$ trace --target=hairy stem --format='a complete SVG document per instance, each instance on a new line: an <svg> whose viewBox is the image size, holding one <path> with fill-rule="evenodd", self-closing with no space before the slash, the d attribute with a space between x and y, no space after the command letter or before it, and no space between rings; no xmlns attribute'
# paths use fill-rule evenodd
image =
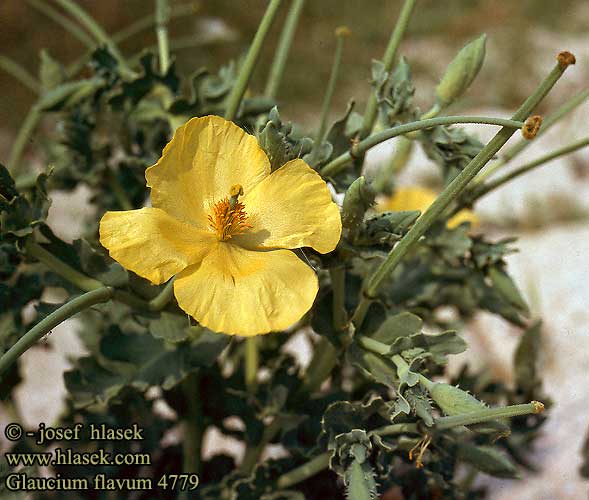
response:
<svg viewBox="0 0 589 500"><path fill-rule="evenodd" d="M488 117L468 116L446 116L416 121L393 127L372 135L361 141L352 147L351 151L342 154L323 167L321 171L321 175L326 177L335 175L345 168L348 163L371 148L389 139L415 131L431 128L438 126L465 123L476 123L501 126L514 130L522 127L524 123L520 120L513 120Z"/></svg>
<svg viewBox="0 0 589 500"><path fill-rule="evenodd" d="M413 10L415 5L415 0L405 0L398 19L390 38L383 58L384 70L390 72L395 61L397 51L401 40L407 28ZM376 94L371 92L364 115L360 136L362 139L368 136L372 131L377 115L378 106Z"/></svg>
<svg viewBox="0 0 589 500"><path fill-rule="evenodd" d="M376 270L364 284L362 298L354 314L353 319L357 328L362 324L371 301L375 298L381 286L394 270L408 252L412 249L427 230L458 196L483 167L508 140L514 134L514 127L504 126L494 137L471 161L452 182L448 184L428 209L423 213L412 227L395 247L391 251L386 259ZM542 100L563 74L566 67L558 63L532 94L513 115L512 120L517 121L525 120L538 103Z"/></svg>
<svg viewBox="0 0 589 500"><path fill-rule="evenodd" d="M260 55L261 49L281 3L281 0L270 0L268 7L261 21L247 54L243 65L238 76L237 80L228 97L227 106L225 117L228 120L233 120L237 113L239 106L244 95Z"/></svg>
<svg viewBox="0 0 589 500"><path fill-rule="evenodd" d="M281 84L284 71L296 29L305 1L306 0L292 0L290 8L278 43L265 89L264 94L269 97L275 97Z"/></svg>
<svg viewBox="0 0 589 500"><path fill-rule="evenodd" d="M0 358L0 375L6 371L19 357L54 328L67 319L82 311L100 303L106 302L112 298L114 290L110 287L102 287L88 292L68 302L46 317L25 334L5 353Z"/></svg>

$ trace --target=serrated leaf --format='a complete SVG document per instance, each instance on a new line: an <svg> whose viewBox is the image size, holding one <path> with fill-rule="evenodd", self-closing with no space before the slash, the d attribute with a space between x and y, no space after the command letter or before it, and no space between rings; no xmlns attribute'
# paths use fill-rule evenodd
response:
<svg viewBox="0 0 589 500"><path fill-rule="evenodd" d="M410 336L420 332L424 322L417 316L408 312L403 312L401 313L387 317L376 332L371 337L376 340L387 345L392 345L397 339Z"/></svg>

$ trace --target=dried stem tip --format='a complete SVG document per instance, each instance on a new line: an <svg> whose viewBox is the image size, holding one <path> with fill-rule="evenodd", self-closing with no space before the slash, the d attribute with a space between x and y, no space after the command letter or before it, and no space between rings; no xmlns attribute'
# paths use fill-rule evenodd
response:
<svg viewBox="0 0 589 500"><path fill-rule="evenodd" d="M557 57L558 62L560 67L564 69L570 65L574 65L576 63L576 59L574 55L570 52L566 51L562 51L564 52L559 53Z"/></svg>
<svg viewBox="0 0 589 500"><path fill-rule="evenodd" d="M525 139L530 140L536 136L540 129L542 122L542 117L539 115L533 115L528 118L525 122L522 128L522 134Z"/></svg>
<svg viewBox="0 0 589 500"><path fill-rule="evenodd" d="M537 413L541 413L544 411L545 407L543 403L538 401L532 401L531 403L534 407L534 413L539 414Z"/></svg>
<svg viewBox="0 0 589 500"><path fill-rule="evenodd" d="M347 26L343 25L338 27L337 27L334 32L336 37L347 37L351 36L352 32L351 31Z"/></svg>

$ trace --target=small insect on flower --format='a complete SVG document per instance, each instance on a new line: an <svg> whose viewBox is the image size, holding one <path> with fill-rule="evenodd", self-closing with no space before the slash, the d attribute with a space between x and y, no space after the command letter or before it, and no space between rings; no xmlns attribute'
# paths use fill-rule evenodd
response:
<svg viewBox="0 0 589 500"><path fill-rule="evenodd" d="M202 325L216 332L248 336L283 330L299 320L311 307L318 290L318 281L314 271L289 250L309 246L321 253L331 252L336 246L341 236L341 221L338 206L332 201L326 182L300 158L290 161L272 173L268 158L255 139L233 123L214 115L192 119L177 129L158 162L146 170L147 186L151 188L151 208L105 213L100 224L100 241L114 259L128 269L156 284L161 284L175 275L174 293L180 307Z"/></svg>

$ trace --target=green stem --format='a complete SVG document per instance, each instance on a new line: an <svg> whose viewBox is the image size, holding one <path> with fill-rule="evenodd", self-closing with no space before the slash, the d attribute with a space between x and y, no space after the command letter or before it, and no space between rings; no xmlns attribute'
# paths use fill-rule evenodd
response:
<svg viewBox="0 0 589 500"><path fill-rule="evenodd" d="M524 174L557 158L571 153L589 145L589 137L586 137L561 148L555 150L511 171L496 179L473 189L473 193L470 197L466 196L469 205L473 203L492 191L502 186L512 180ZM457 212L461 208L457 207L454 211Z"/></svg>
<svg viewBox="0 0 589 500"><path fill-rule="evenodd" d="M264 94L269 97L273 98L277 94L284 72L290 49L298 23L305 1L306 0L292 0L290 8L278 43L265 89Z"/></svg>
<svg viewBox="0 0 589 500"><path fill-rule="evenodd" d="M398 19L390 38L383 58L384 70L390 72L395 61L397 51L401 40L407 28L413 10L415 5L415 0L405 0ZM360 138L365 138L371 133L377 116L378 104L376 94L371 92L363 118L363 122L360 134Z"/></svg>
<svg viewBox="0 0 589 500"><path fill-rule="evenodd" d="M158 46L160 72L163 76L167 72L170 62L170 54L168 32L168 27L167 27L170 17L170 8L167 0L156 0L156 31Z"/></svg>
<svg viewBox="0 0 589 500"><path fill-rule="evenodd" d="M77 39L84 45L90 49L94 49L97 45L92 38L83 30L68 18L62 14L56 9L42 0L26 0L28 4L58 24Z"/></svg>
<svg viewBox="0 0 589 500"><path fill-rule="evenodd" d="M155 312L162 311L170 301L173 296L173 292L174 288L173 286L175 278L171 278L166 284L162 291L148 303L148 310Z"/></svg>
<svg viewBox="0 0 589 500"><path fill-rule="evenodd" d="M326 92L324 96L320 120L320 125L311 150L309 161L311 166L315 165L319 152L324 141L327 129L327 125L331 104L337 81L342 58L344 39L348 28L338 28L336 31L336 38L337 38L335 54L329 79Z"/></svg>
<svg viewBox="0 0 589 500"><path fill-rule="evenodd" d="M509 139L514 134L514 127L504 126L491 140L471 161L452 182L448 184L432 204L419 218L397 245L392 250L386 259L376 270L364 285L362 298L353 318L358 329L363 321L371 301L377 294L380 287L391 274L404 257L414 246L429 228L444 211L461 193L469 183L485 165ZM546 95L562 75L566 68L557 64L550 73L514 114L512 120L520 122L526 119L531 112Z"/></svg>
<svg viewBox="0 0 589 500"><path fill-rule="evenodd" d="M577 94L567 101L551 114L543 120L542 125L535 139L545 133L555 124L589 98L589 89L585 89ZM521 139L518 143L509 148L502 154L500 159L491 165L477 176L474 181L475 185L481 184L484 180L488 178L518 155L531 144L530 140Z"/></svg>
<svg viewBox="0 0 589 500"><path fill-rule="evenodd" d="M122 73L128 76L134 75L132 71L129 67L125 59L113 40L95 20L82 8L72 0L53 0L82 24L94 38L98 43L106 45L114 57L118 62L121 68Z"/></svg>
<svg viewBox="0 0 589 500"><path fill-rule="evenodd" d="M102 287L86 293L68 302L46 317L25 334L5 353L0 358L0 375L6 371L16 360L34 344L62 322L78 313L95 305L101 303L108 301L113 295L114 290L110 287Z"/></svg>
<svg viewBox="0 0 589 500"><path fill-rule="evenodd" d="M126 27L111 36L112 40L116 43L122 42L148 29L152 29L157 26L157 10L155 14L150 14L145 16L130 24ZM169 20L170 20L195 14L198 8L196 3L185 3L187 4L175 5L169 12Z"/></svg>
<svg viewBox="0 0 589 500"><path fill-rule="evenodd" d="M333 325L336 331L340 331L344 329L348 322L347 314L345 306L345 266L337 266L329 269L331 279L333 298L333 306L332 315Z"/></svg>
<svg viewBox="0 0 589 500"><path fill-rule="evenodd" d="M286 489L307 479L315 475L328 467L331 454L331 452L326 452L319 455L302 465L284 474L279 477L276 484L278 489Z"/></svg>
<svg viewBox="0 0 589 500"><path fill-rule="evenodd" d="M460 415L441 417L434 420L434 428L437 430L442 430L460 426L471 425L503 418L510 418L518 416L541 413L544 409L544 405L536 400L530 403L515 405L497 408L488 408L466 414Z"/></svg>
<svg viewBox="0 0 589 500"><path fill-rule="evenodd" d="M278 433L284 425L284 423L280 417L276 416L270 425L266 426L264 430L260 441L254 446L247 448L244 458L240 467L240 472L248 476L254 468L266 446Z"/></svg>
<svg viewBox="0 0 589 500"><path fill-rule="evenodd" d="M294 397L295 401L299 399L306 394L311 394L319 390L322 384L329 376L334 367L336 366L338 361L336 348L325 337L321 337L315 347L313 355L305 373L302 385L297 391Z"/></svg>
<svg viewBox="0 0 589 500"><path fill-rule="evenodd" d="M231 91L227 101L227 108L225 114L226 120L234 120L238 109L260 55L261 49L275 17L282 0L271 0L257 30L235 84Z"/></svg>
<svg viewBox="0 0 589 500"><path fill-rule="evenodd" d="M41 90L41 86L37 79L32 75L22 66L15 61L5 56L0 55L0 68L17 80L34 93L39 94Z"/></svg>
<svg viewBox="0 0 589 500"><path fill-rule="evenodd" d="M78 271L66 264L44 248L30 239L26 241L26 251L28 255L35 258L46 265L56 273L75 285L82 290L89 291L104 288L104 284L97 280L89 277Z"/></svg>
<svg viewBox="0 0 589 500"><path fill-rule="evenodd" d="M401 434L408 433L419 433L418 425L411 423L404 423L402 424L393 424L383 427L371 432L370 434L376 434L380 436L385 436Z"/></svg>
<svg viewBox="0 0 589 500"><path fill-rule="evenodd" d="M42 113L38 104L34 104L30 109L18 132L10 152L8 163L8 168L13 176L13 178L18 171L21 159L26 147L42 116Z"/></svg>
<svg viewBox="0 0 589 500"><path fill-rule="evenodd" d="M255 337L248 337L245 341L245 384L247 389L250 394L256 391L257 383L257 378L259 366L258 339Z"/></svg>
<svg viewBox="0 0 589 500"><path fill-rule="evenodd" d="M354 158L359 156L371 148L389 139L415 131L422 130L439 126L466 123L475 123L502 126L513 130L521 128L524 123L520 120L513 120L488 117L468 116L446 116L421 120L404 124L387 129L368 137L352 147L351 151L345 153L339 156L323 167L320 174L325 177L335 175L345 168L346 164Z"/></svg>
<svg viewBox="0 0 589 500"><path fill-rule="evenodd" d="M200 401L200 376L196 373L191 373L182 383L182 389L188 409L184 421L183 450L183 471L187 473L200 473L202 440L203 433L202 424L202 409Z"/></svg>

